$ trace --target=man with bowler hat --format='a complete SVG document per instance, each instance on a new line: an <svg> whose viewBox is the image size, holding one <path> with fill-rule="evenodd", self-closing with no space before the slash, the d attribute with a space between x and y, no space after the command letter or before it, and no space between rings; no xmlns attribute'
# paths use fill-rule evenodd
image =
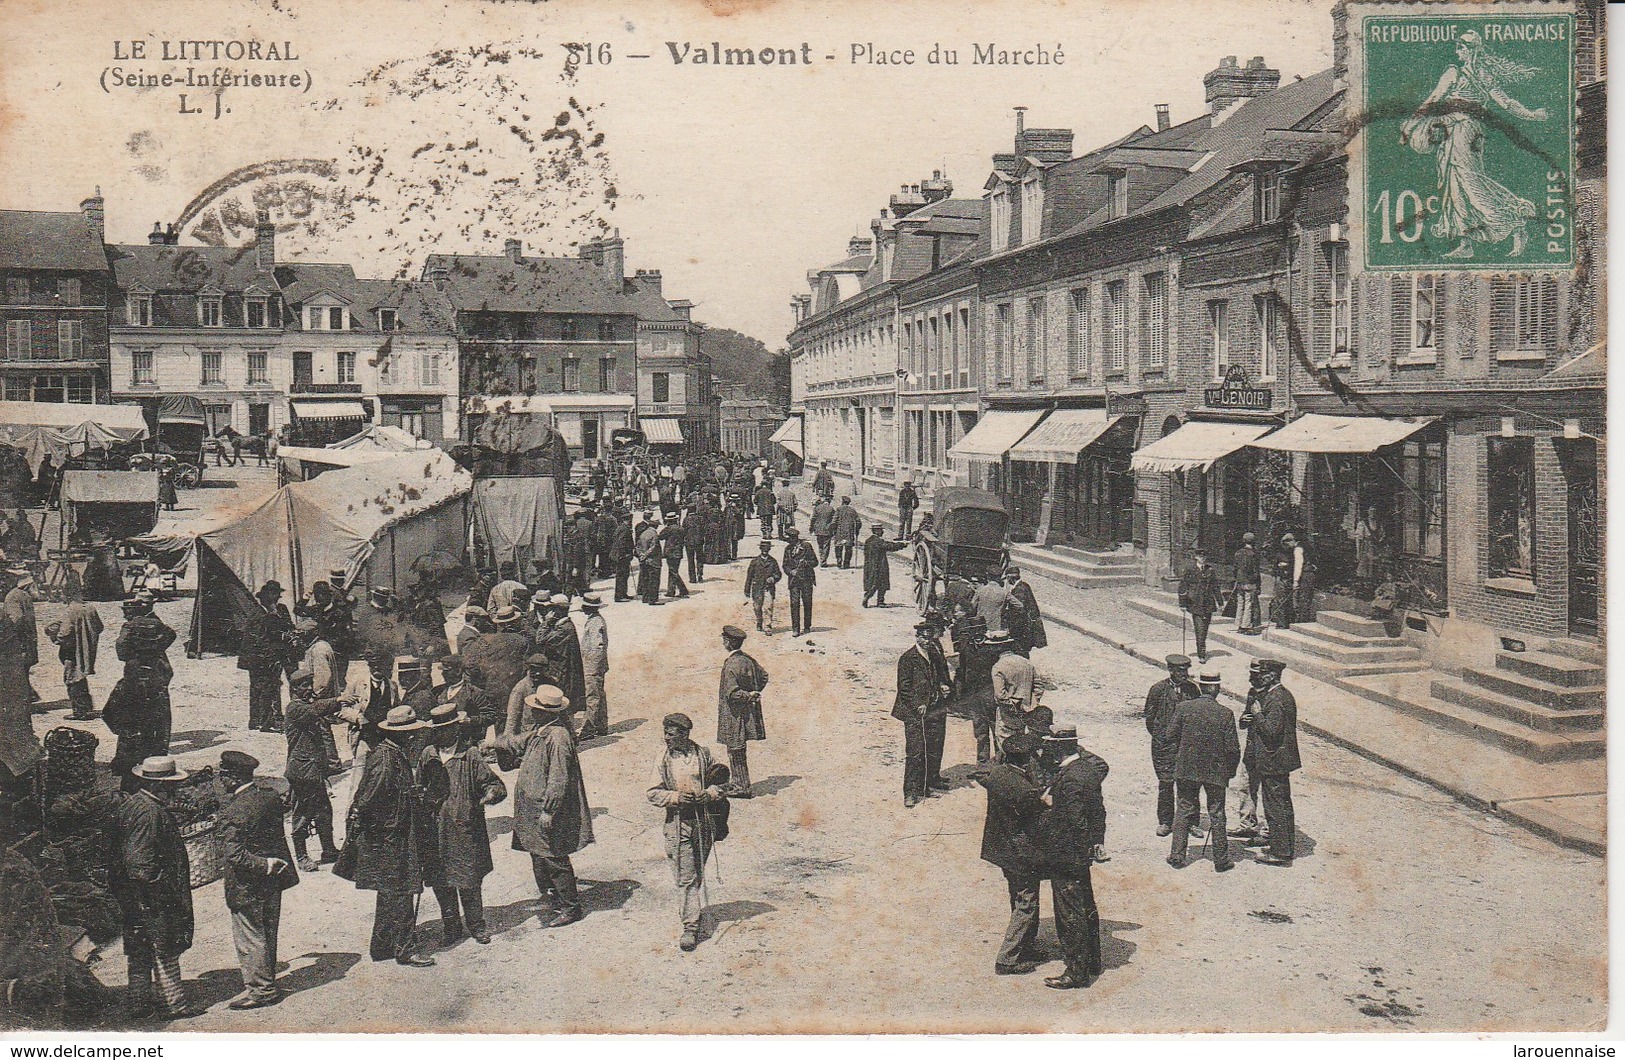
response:
<svg viewBox="0 0 1625 1060"><path fill-rule="evenodd" d="M799 537L799 532L793 524L785 528L783 535L787 541L780 561L787 581L793 637L810 633L812 629L813 601L816 573L819 563L817 554L812 545Z"/></svg>
<svg viewBox="0 0 1625 1060"><path fill-rule="evenodd" d="M892 716L904 724L905 737L904 802L906 808L912 808L935 790L948 788L940 773L946 730L947 704L952 691L951 675L939 642L937 626L923 621L915 625L915 643L898 658L896 689Z"/></svg>
<svg viewBox="0 0 1625 1060"><path fill-rule="evenodd" d="M749 562L743 586L744 595L750 600L755 617L756 630L772 635L776 600L776 587L782 576L781 567L771 554L772 541L764 537L760 543L760 554Z"/></svg>
<svg viewBox="0 0 1625 1060"><path fill-rule="evenodd" d="M1056 776L1047 793L1050 807L1041 824L1045 874L1051 879L1057 932L1066 965L1064 974L1044 980L1047 987L1064 990L1088 987L1103 972L1100 918L1092 885L1092 865L1102 859L1107 820L1101 789L1109 768L1101 758L1080 749L1075 728L1061 728L1041 740L1047 755L1056 761Z"/></svg>
<svg viewBox="0 0 1625 1060"><path fill-rule="evenodd" d="M1198 679L1199 695L1178 704L1166 730L1169 741L1177 747L1175 767L1177 808L1168 863L1176 869L1185 866L1190 829L1199 819L1198 794L1206 798L1215 870L1223 873L1234 866L1229 854L1225 815L1226 786L1234 776L1241 757L1235 715L1216 700L1221 686L1218 671L1204 671Z"/></svg>
<svg viewBox="0 0 1625 1060"><path fill-rule="evenodd" d="M1250 775L1259 778L1264 811L1271 839L1267 851L1256 859L1263 864L1284 867L1291 865L1295 855L1295 818L1289 775L1301 766L1296 730L1297 710L1295 697L1280 684L1285 665L1277 660L1260 659L1253 692L1255 703L1244 710L1239 723L1248 733L1243 759Z"/></svg>
<svg viewBox="0 0 1625 1060"><path fill-rule="evenodd" d="M1165 658L1169 676L1153 684L1147 694L1144 711L1146 728L1151 738L1151 758L1158 785L1156 810L1158 823L1156 834L1164 837L1171 834L1175 812L1175 769L1178 747L1167 735L1167 728L1179 703L1199 695L1199 690L1189 677L1191 661L1186 655L1172 654Z"/></svg>
<svg viewBox="0 0 1625 1060"><path fill-rule="evenodd" d="M717 741L728 750L731 779L726 794L741 798L752 798L747 751L748 741L765 741L765 727L761 704L761 695L770 678L764 668L742 648L747 636L744 631L732 625L725 625L722 630L723 647L729 653L722 666L719 683Z"/></svg>
<svg viewBox="0 0 1625 1060"><path fill-rule="evenodd" d="M275 793L255 783L255 772L261 763L252 756L232 749L221 753L218 772L229 794L219 817L218 834L225 860L224 895L231 916L233 937L243 980L243 993L227 1004L238 1011L275 1005L283 996L276 982L278 940L283 892L300 882L284 829L283 804Z"/></svg>

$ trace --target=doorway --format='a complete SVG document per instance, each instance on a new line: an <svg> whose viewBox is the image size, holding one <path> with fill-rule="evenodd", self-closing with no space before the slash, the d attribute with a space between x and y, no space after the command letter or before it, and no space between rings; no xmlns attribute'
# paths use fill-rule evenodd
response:
<svg viewBox="0 0 1625 1060"><path fill-rule="evenodd" d="M263 437L269 433L270 427L270 404L256 402L248 404L249 424L249 432L252 437Z"/></svg>
<svg viewBox="0 0 1625 1060"><path fill-rule="evenodd" d="M1570 633L1594 638L1598 633L1598 614L1600 578L1598 490L1596 445L1592 439L1581 439L1564 444L1560 449L1566 479L1569 557L1568 580L1568 621Z"/></svg>
<svg viewBox="0 0 1625 1060"><path fill-rule="evenodd" d="M599 421L595 418L584 416L581 420L581 435L583 455L583 459L596 459L599 454Z"/></svg>
<svg viewBox="0 0 1625 1060"><path fill-rule="evenodd" d="M308 392L313 385L313 354L309 352L295 352L292 359L293 379L292 392L297 393Z"/></svg>

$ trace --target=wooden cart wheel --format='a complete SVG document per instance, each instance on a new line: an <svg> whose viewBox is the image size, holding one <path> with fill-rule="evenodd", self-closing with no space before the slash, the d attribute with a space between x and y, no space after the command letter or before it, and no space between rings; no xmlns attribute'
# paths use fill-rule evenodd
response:
<svg viewBox="0 0 1625 1060"><path fill-rule="evenodd" d="M195 488L200 484L202 477L202 470L196 466L188 464L181 464L176 473L176 483L179 488Z"/></svg>
<svg viewBox="0 0 1625 1060"><path fill-rule="evenodd" d="M919 613L924 614L932 604L937 574L935 563L927 543L922 541L916 544L913 568L915 602Z"/></svg>

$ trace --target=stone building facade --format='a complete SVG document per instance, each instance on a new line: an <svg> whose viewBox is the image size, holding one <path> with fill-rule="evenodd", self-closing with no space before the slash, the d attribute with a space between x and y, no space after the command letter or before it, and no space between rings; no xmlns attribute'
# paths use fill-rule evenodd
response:
<svg viewBox="0 0 1625 1060"><path fill-rule="evenodd" d="M105 402L109 400L109 301L113 282L103 243L104 203L99 191L82 202L78 212L0 210L0 320L4 326L4 345L0 347L0 400L58 402Z"/></svg>

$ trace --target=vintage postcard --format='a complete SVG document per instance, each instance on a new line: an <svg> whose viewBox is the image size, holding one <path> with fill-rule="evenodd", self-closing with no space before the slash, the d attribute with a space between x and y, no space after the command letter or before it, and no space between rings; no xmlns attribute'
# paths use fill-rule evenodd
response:
<svg viewBox="0 0 1625 1060"><path fill-rule="evenodd" d="M679 1033L1599 1032L1608 1028L1606 687L1606 16L1602 0L902 0L884 5L783 0L7 0L0 33L0 1024L10 1033Z"/></svg>

